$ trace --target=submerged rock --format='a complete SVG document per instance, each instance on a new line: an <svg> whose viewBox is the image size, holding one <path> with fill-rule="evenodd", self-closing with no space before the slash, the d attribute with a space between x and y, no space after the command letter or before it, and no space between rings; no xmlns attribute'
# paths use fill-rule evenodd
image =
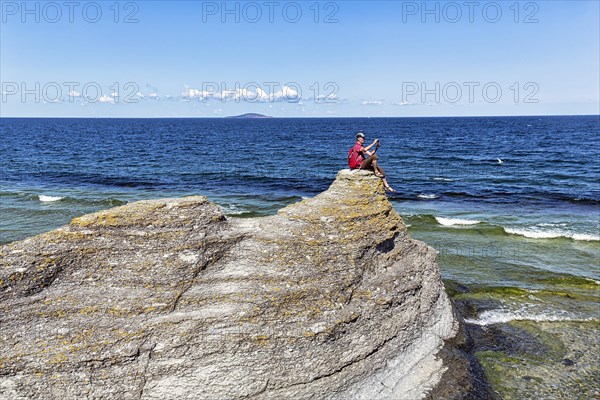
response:
<svg viewBox="0 0 600 400"><path fill-rule="evenodd" d="M216 206L203 197L142 201L76 218L68 226L19 242L0 247L0 399L8 399L284 399L367 399L484 398L483 384L473 379L474 366L460 349L466 343L461 324L441 282L435 250L409 236L400 217L385 197L381 180L366 172L341 171L327 192L281 209L276 216L247 219L225 218Z"/></svg>

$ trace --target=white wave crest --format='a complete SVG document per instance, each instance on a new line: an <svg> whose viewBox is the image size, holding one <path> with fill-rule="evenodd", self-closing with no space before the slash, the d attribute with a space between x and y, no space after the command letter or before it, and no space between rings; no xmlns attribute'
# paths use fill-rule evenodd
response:
<svg viewBox="0 0 600 400"><path fill-rule="evenodd" d="M224 205L219 205L219 207L224 214L229 215L237 215L242 214L247 212L248 210L241 208L234 204L226 204Z"/></svg>
<svg viewBox="0 0 600 400"><path fill-rule="evenodd" d="M445 226L464 225L473 225L478 224L482 221L475 220L461 219L448 218L440 217L435 217L436 221L441 225Z"/></svg>
<svg viewBox="0 0 600 400"><path fill-rule="evenodd" d="M579 233L575 233L562 230L544 230L533 228L509 228L503 227L504 231L509 234L513 234L535 239L541 239L568 238L577 241L600 241L600 236L598 235Z"/></svg>
<svg viewBox="0 0 600 400"><path fill-rule="evenodd" d="M441 177L434 177L430 179L438 181L452 182L455 180L453 179Z"/></svg>
<svg viewBox="0 0 600 400"><path fill-rule="evenodd" d="M38 197L40 202L54 202L62 200L65 197L53 196L39 195Z"/></svg>
<svg viewBox="0 0 600 400"><path fill-rule="evenodd" d="M534 313L521 310L512 311L503 309L484 311L477 319L465 319L465 322L477 325L489 325L501 323L507 323L511 321L520 321L524 320L540 322L545 322L568 321L579 322L594 321L595 319L591 317L585 318L578 318L577 316L571 315L565 312L548 312Z"/></svg>
<svg viewBox="0 0 600 400"><path fill-rule="evenodd" d="M599 235L585 234L580 234L576 233L571 236L573 240L580 241L600 241L600 237Z"/></svg>
<svg viewBox="0 0 600 400"><path fill-rule="evenodd" d="M420 194L416 197L423 199L435 199L439 197L439 195L433 194Z"/></svg>

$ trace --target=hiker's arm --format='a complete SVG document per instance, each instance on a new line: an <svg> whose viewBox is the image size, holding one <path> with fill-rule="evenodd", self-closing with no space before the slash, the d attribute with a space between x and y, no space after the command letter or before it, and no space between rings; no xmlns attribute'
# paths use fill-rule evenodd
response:
<svg viewBox="0 0 600 400"><path fill-rule="evenodd" d="M370 156L371 156L376 152L377 148L377 146L373 152L369 151L372 147L377 145L378 144L378 140L375 140L372 144L366 147L361 148L361 151L365 151L363 152Z"/></svg>
<svg viewBox="0 0 600 400"><path fill-rule="evenodd" d="M374 146L377 144L377 141L374 141L372 144L366 147L361 148L365 151L368 151Z"/></svg>
<svg viewBox="0 0 600 400"><path fill-rule="evenodd" d="M360 153L363 153L363 157L366 153L366 155L371 156L375 153L373 152L371 152L367 150L367 149L371 147L371 146L366 147L368 148L363 147L361 148Z"/></svg>

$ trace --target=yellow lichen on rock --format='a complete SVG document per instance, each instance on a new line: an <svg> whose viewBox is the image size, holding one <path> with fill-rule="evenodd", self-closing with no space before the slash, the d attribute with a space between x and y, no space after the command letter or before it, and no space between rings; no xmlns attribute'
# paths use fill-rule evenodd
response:
<svg viewBox="0 0 600 400"><path fill-rule="evenodd" d="M0 248L0 399L3 388L11 386L16 398L39 398L39 392L50 400L68 398L125 398L176 399L189 397L274 400L284 398L305 399L398 398L415 379L394 368L408 359L418 370L433 371L429 376L440 376L444 363L430 364L407 350L415 347L432 356L454 332L456 322L444 292L432 250L409 237L401 218L386 199L381 180L368 171L341 171L327 191L284 208L275 215L261 218L225 218L217 206L202 196L141 201L73 219L69 226Z"/></svg>

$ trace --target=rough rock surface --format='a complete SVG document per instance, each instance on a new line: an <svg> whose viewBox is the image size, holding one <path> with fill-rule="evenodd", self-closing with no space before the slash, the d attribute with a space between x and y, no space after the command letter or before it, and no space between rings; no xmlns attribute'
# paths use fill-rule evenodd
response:
<svg viewBox="0 0 600 400"><path fill-rule="evenodd" d="M477 385L470 377L469 364L455 345L463 343L461 324L443 288L433 249L409 237L402 221L385 197L381 181L368 173L341 171L328 191L280 210L276 216L248 219L225 218L216 206L203 197L142 201L74 219L68 226L19 242L0 247L0 399L323 399L367 399L472 398ZM441 377L460 377L458 383Z"/></svg>

